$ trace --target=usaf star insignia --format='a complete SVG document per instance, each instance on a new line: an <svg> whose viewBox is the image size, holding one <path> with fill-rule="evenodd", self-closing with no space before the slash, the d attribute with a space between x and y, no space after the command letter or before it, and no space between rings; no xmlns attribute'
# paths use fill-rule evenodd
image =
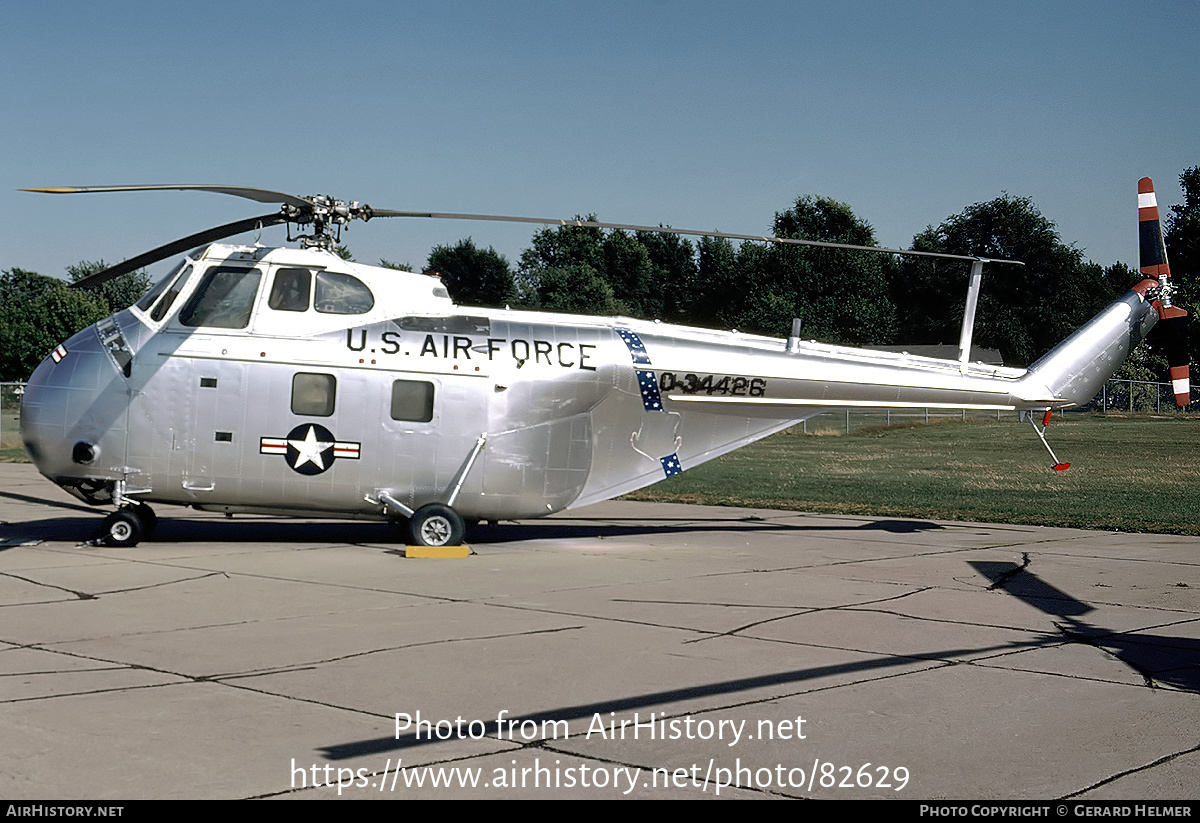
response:
<svg viewBox="0 0 1200 823"><path fill-rule="evenodd" d="M360 443L337 441L332 433L326 427L312 423L306 423L295 427L285 438L260 437L260 453L284 455L288 466L298 473L311 476L323 473L332 466L336 459L360 459Z"/></svg>

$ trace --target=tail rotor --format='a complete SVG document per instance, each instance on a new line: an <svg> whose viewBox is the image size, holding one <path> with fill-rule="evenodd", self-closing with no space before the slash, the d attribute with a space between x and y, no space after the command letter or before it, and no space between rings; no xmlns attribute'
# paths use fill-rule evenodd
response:
<svg viewBox="0 0 1200 823"><path fill-rule="evenodd" d="M1158 322L1168 360L1170 378L1177 405L1183 407L1188 404L1190 396L1189 359L1187 328L1187 312L1172 304L1173 289L1152 178L1144 177L1138 183L1140 271L1145 278L1156 282L1145 292L1159 316Z"/></svg>

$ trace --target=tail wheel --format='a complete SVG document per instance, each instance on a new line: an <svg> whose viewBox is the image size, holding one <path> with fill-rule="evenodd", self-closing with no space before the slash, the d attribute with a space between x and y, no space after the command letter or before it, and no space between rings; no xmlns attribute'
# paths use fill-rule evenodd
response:
<svg viewBox="0 0 1200 823"><path fill-rule="evenodd" d="M435 547L461 545L465 532L465 524L463 518L452 508L443 504L431 503L417 509L409 520L408 527L410 544Z"/></svg>
<svg viewBox="0 0 1200 823"><path fill-rule="evenodd" d="M137 545L145 534L145 527L142 519L134 509L128 508L119 510L108 515L105 519L103 525L104 534L103 539L107 545L115 547L131 547Z"/></svg>

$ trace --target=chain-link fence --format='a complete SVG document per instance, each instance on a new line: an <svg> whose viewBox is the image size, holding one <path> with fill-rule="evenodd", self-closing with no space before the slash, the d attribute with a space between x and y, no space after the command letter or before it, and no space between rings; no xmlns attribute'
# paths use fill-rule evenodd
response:
<svg viewBox="0 0 1200 823"><path fill-rule="evenodd" d="M1071 411L1090 412L1152 412L1158 414L1183 412L1176 404L1174 392L1171 383L1164 383L1114 379L1106 382L1100 393L1087 404ZM1192 388L1188 407L1200 400L1200 388Z"/></svg>
<svg viewBox="0 0 1200 823"><path fill-rule="evenodd" d="M20 397L24 392L24 383L0 383L0 449L22 449L18 428Z"/></svg>

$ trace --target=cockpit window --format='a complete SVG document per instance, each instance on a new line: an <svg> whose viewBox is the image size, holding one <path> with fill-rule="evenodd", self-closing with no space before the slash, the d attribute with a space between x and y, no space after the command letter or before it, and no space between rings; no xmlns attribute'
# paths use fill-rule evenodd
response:
<svg viewBox="0 0 1200 823"><path fill-rule="evenodd" d="M269 307L274 310L302 312L308 310L311 284L311 273L308 269L294 268L281 268L276 271L268 302Z"/></svg>
<svg viewBox="0 0 1200 823"><path fill-rule="evenodd" d="M152 287L135 305L143 311L148 311L155 301L171 283L175 281L176 277L187 263L187 260L182 260L172 270Z"/></svg>
<svg viewBox="0 0 1200 823"><path fill-rule="evenodd" d="M335 272L321 271L316 274L316 285L314 301L317 312L346 315L367 313L374 307L374 300L370 289L358 279L350 275Z"/></svg>
<svg viewBox="0 0 1200 823"><path fill-rule="evenodd" d="M248 324L261 276L259 269L249 269L217 266L209 269L180 313L180 321L183 325L195 327L203 326L234 329L245 328Z"/></svg>
<svg viewBox="0 0 1200 823"><path fill-rule="evenodd" d="M151 313L151 318L155 321L161 321L169 311L174 301L185 284L191 271L191 266L187 265L172 281L166 294L158 302Z"/></svg>

